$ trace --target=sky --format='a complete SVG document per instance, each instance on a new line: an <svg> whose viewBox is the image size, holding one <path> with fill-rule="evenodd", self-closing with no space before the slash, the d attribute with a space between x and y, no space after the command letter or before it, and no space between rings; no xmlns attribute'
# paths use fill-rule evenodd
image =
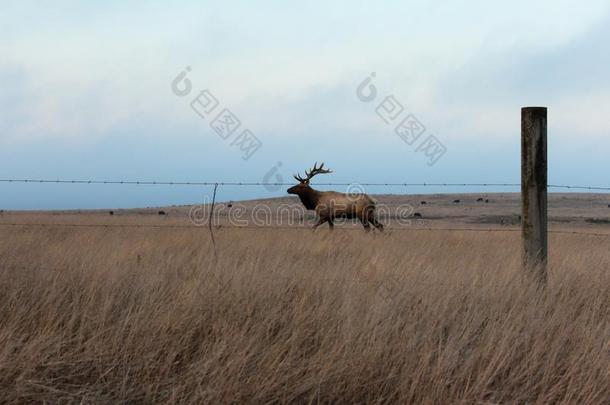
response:
<svg viewBox="0 0 610 405"><path fill-rule="evenodd" d="M519 183L520 173L520 107L548 106L549 183L610 186L610 75L610 4L606 1L384 1L309 1L305 2L259 1L197 1L178 2L152 1L106 1L2 2L0 17L0 179L15 178L235 182L293 182L292 175L322 161L335 172L312 182ZM0 183L0 209L44 209L109 208L190 204L211 196L211 187L24 184ZM287 187L225 186L218 188L219 201L283 196ZM441 188L365 187L368 193L419 193L453 191ZM409 136L399 136L395 130L409 123ZM499 191L494 189L467 188L458 191Z"/></svg>

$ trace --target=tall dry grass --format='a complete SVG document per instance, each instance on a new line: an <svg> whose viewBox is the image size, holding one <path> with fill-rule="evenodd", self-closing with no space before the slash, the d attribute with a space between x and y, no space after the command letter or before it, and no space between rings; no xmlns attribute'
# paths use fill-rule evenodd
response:
<svg viewBox="0 0 610 405"><path fill-rule="evenodd" d="M0 401L5 402L184 402L205 403L274 402L527 403L607 403L610 396L610 257L607 239L575 235L552 235L550 281L545 292L532 288L519 269L519 241L516 233L398 232L373 235L357 231L223 230L217 231L218 259L216 263L205 230L165 229L89 229L24 227L0 230Z"/></svg>

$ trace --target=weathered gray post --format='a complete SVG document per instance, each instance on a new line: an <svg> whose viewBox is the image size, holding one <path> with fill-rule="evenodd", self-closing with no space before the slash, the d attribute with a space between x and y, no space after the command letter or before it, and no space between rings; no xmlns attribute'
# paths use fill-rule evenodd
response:
<svg viewBox="0 0 610 405"><path fill-rule="evenodd" d="M522 174L521 185L522 219L523 263L525 270L533 274L540 284L545 284L547 277L548 244L547 221L547 107L523 107L521 116L522 156L521 168Z"/></svg>

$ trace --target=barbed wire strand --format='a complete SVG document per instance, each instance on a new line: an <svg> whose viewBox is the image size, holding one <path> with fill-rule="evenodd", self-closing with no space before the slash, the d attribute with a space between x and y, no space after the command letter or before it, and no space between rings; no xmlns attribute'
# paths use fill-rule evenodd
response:
<svg viewBox="0 0 610 405"><path fill-rule="evenodd" d="M69 179L0 179L0 183L28 183L51 184L80 184L103 185L149 185L172 186L290 186L295 183L277 182L233 182L217 181L213 182L205 181L160 181L138 180L99 180L87 179L83 180ZM418 183L400 182L350 182L324 182L315 184L318 186L348 186L352 185L371 186L404 187L520 187L521 183L504 183L500 182L480 183L422 182ZM601 186L548 184L548 188L578 189L585 190L610 191L610 187Z"/></svg>
<svg viewBox="0 0 610 405"><path fill-rule="evenodd" d="M202 225L168 225L146 224L87 224L65 223L0 223L0 226L13 227L22 227L33 226L42 227L109 228L147 228L188 229L203 229ZM521 228L459 228L407 227L393 228L387 227L384 232L388 234L395 231L402 232L400 231L412 232L425 231L471 232L493 233L498 232L522 232ZM266 230L264 229L299 231L303 230L308 231L313 231L312 227L300 226L274 226L268 225L256 226L246 225L244 226L232 225L230 226L214 226L213 228L217 230ZM610 237L610 233L603 233L557 230L549 230L548 233L553 234L568 234ZM353 228L338 228L334 230L341 232L346 231L365 232L357 226Z"/></svg>

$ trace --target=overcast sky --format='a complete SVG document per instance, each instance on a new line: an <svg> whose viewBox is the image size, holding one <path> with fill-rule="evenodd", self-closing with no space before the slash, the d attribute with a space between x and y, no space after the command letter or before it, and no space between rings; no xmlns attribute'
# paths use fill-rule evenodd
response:
<svg viewBox="0 0 610 405"><path fill-rule="evenodd" d="M610 186L610 51L610 7L607 1L425 1L348 1L234 1L152 2L94 1L16 2L1 5L0 24L0 178L97 179L182 181L292 181L292 174L322 160L335 171L318 182L519 182L520 108L531 104L549 107L549 182ZM124 207L193 203L210 192L210 188L174 187L0 185L0 209ZM220 200L285 195L285 188L225 187L219 190ZM425 127L425 133L406 142L394 130L409 113ZM227 108L240 123L239 128L212 126ZM367 189L371 193L402 193L406 190L380 187ZM176 77L184 71L190 87ZM387 96L402 106L388 107ZM200 116L190 105L198 99ZM408 189L412 192L441 191L434 189ZM358 88L374 72L372 81ZM256 150L252 135L261 143Z"/></svg>

